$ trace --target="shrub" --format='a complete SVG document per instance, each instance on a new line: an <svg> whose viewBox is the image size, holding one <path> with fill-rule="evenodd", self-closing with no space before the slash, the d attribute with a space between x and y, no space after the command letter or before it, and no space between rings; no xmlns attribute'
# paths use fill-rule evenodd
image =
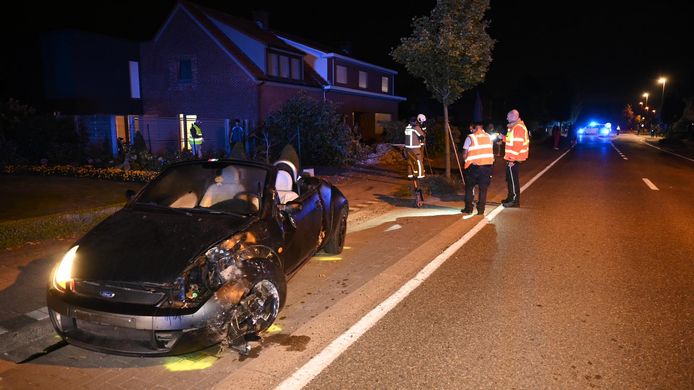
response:
<svg viewBox="0 0 694 390"><path fill-rule="evenodd" d="M289 99L278 111L271 113L265 121L264 127L272 141L270 151L272 159L276 158L284 145L291 143L300 153L303 164L338 166L349 162L351 150L350 146L353 140L349 129L345 124L341 115L337 113L332 103L319 101L310 98L304 94L299 94L293 98Z"/></svg>

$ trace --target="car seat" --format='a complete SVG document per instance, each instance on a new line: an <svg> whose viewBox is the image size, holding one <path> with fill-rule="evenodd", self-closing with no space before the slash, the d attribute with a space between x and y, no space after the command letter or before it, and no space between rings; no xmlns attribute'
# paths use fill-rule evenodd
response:
<svg viewBox="0 0 694 390"><path fill-rule="evenodd" d="M275 184L275 188L278 194L280 203L285 204L289 202L298 198L298 194L293 191L293 180L291 174L283 170L278 170Z"/></svg>
<svg viewBox="0 0 694 390"><path fill-rule="evenodd" d="M236 195L246 191L245 187L240 182L239 172L237 168L233 166L227 166L222 170L221 174L215 177L215 183L209 186L200 202L200 207L209 207L213 205L230 199L234 199Z"/></svg>

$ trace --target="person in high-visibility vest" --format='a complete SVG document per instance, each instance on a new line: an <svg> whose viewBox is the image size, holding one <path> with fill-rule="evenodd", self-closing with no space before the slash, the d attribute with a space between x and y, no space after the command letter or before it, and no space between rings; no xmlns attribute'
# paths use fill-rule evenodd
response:
<svg viewBox="0 0 694 390"><path fill-rule="evenodd" d="M529 154L529 135L528 130L524 123L520 118L518 110L513 109L507 115L508 127L508 133L504 136L505 146L505 154L504 159L506 163L505 171L508 190L507 198L501 201L504 207L520 207L520 193L519 170L521 163L527 159Z"/></svg>
<svg viewBox="0 0 694 390"><path fill-rule="evenodd" d="M202 145L204 141L203 137L203 133L201 127L202 122L196 120L191 126L189 132L189 143L191 147L192 153L193 155L199 157L197 158L202 158Z"/></svg>
<svg viewBox="0 0 694 390"><path fill-rule="evenodd" d="M425 176L422 147L426 141L426 128L425 126L426 118L423 114L419 114L416 119L413 118L407 126L405 130L405 148L408 159L408 178L424 178Z"/></svg>
<svg viewBox="0 0 694 390"><path fill-rule="evenodd" d="M491 136L484 131L482 122L475 122L472 127L471 132L466 138L463 148L463 158L465 162L466 181L465 182L465 208L460 211L469 216L473 216L473 190L475 186L479 186L479 199L477 203L477 215L484 215L487 192L492 176L492 168L494 161L493 142Z"/></svg>

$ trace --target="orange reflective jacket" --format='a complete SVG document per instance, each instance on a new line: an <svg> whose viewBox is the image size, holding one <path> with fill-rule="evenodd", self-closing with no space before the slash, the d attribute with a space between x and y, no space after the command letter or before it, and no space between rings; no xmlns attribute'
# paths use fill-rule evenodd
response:
<svg viewBox="0 0 694 390"><path fill-rule="evenodd" d="M529 152L529 137L527 128L523 122L519 120L509 127L509 131L505 137L505 154L504 159L508 161L524 161L528 158Z"/></svg>
<svg viewBox="0 0 694 390"><path fill-rule="evenodd" d="M480 165L492 165L494 161L493 146L491 138L484 130L479 130L474 133L467 136L471 140L465 160L465 166L466 170L471 164Z"/></svg>

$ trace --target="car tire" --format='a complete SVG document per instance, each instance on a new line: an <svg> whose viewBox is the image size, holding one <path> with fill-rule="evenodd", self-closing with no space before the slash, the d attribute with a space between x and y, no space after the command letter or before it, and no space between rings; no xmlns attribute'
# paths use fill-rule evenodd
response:
<svg viewBox="0 0 694 390"><path fill-rule="evenodd" d="M256 334L266 330L273 324L276 319L279 312L284 305L286 296L286 279L281 269L273 262L266 259L254 259L248 261L248 265L251 265L256 271L251 283L252 286L249 292L242 298L245 299L252 294L264 295L272 300L264 302L266 311L267 317L256 319L256 323L255 330Z"/></svg>
<svg viewBox="0 0 694 390"><path fill-rule="evenodd" d="M338 223L334 230L330 235L324 247L324 252L331 254L339 254L343 251L346 235L347 221L348 211L346 207L343 207L339 213L339 217Z"/></svg>

